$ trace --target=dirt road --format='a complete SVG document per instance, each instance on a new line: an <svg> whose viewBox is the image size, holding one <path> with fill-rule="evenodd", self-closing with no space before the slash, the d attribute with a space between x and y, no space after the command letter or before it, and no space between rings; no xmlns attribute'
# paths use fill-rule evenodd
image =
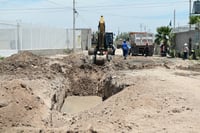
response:
<svg viewBox="0 0 200 133"><path fill-rule="evenodd" d="M51 58L45 57L41 57L25 52L7 58L0 62L0 132L32 132L34 133L45 132L134 132L148 133L163 132L177 133L178 132L187 133L189 132L196 133L200 131L199 122L200 124L200 62L186 60L155 57L144 57L140 56L134 57L129 57L125 61L120 55L116 55L111 62L107 62L104 66L97 66L90 63L89 58L83 54L74 54L67 56L62 56ZM68 96L99 96L106 99L106 100L87 110L72 114L61 112L64 101Z"/></svg>

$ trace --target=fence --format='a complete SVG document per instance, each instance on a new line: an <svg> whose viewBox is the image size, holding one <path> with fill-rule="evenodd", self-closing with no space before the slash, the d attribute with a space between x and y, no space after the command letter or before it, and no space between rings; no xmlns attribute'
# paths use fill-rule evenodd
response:
<svg viewBox="0 0 200 133"><path fill-rule="evenodd" d="M34 50L51 49L60 49L67 48L65 42L66 44L66 30L64 29L54 28L42 26L24 25L20 25L19 30L20 30L19 33L21 38L20 39L19 45L19 50Z"/></svg>
<svg viewBox="0 0 200 133"><path fill-rule="evenodd" d="M25 24L19 23L21 24L16 24L0 23L0 56L8 56L19 51L29 50L34 51L51 50L55 50L72 49L73 47L73 30L69 29L51 27L47 26L34 25L30 24ZM75 48L77 49L81 49L83 50L91 46L91 29L77 29L75 32Z"/></svg>
<svg viewBox="0 0 200 133"><path fill-rule="evenodd" d="M8 56L12 54L17 53L18 50L17 45L17 26L16 24L0 23L0 56Z"/></svg>

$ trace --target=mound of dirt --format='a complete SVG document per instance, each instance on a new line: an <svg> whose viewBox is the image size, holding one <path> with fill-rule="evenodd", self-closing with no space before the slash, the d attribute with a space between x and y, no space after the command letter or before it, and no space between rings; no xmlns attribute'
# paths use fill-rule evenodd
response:
<svg viewBox="0 0 200 133"><path fill-rule="evenodd" d="M43 59L42 58L42 57L36 55L30 52L26 51L16 54L12 55L9 57L5 58L5 61L12 62L22 61L27 62L38 62Z"/></svg>
<svg viewBox="0 0 200 133"><path fill-rule="evenodd" d="M191 65L186 65L184 66L182 65L176 67L182 70L189 70L199 72L200 70L200 64L189 64Z"/></svg>
<svg viewBox="0 0 200 133"><path fill-rule="evenodd" d="M128 70L145 69L150 69L158 66L162 66L165 62L161 60L159 60L155 58L151 58L149 57L145 58L142 56L136 56L128 57L127 60L125 60L121 57L119 56L115 56L112 61L112 65L111 65L113 69L117 71L120 70ZM171 62L167 62L167 65L169 63Z"/></svg>
<svg viewBox="0 0 200 133"><path fill-rule="evenodd" d="M48 113L48 111L47 107L41 99L33 93L32 88L28 87L27 85L22 82L24 81L13 80L15 81L2 82L1 80L0 85L1 90L0 93L0 127L13 127L20 126L33 127L40 126L44 127L48 125L49 121L44 119Z"/></svg>
<svg viewBox="0 0 200 133"><path fill-rule="evenodd" d="M37 70L39 66L41 68L45 66L45 62L46 63L44 58L33 54L30 52L23 52L21 53L12 55L12 56L6 58L1 62L0 63L0 73L10 74L12 75L14 73L19 73L19 74L27 71L30 72ZM27 74L26 72L25 74Z"/></svg>

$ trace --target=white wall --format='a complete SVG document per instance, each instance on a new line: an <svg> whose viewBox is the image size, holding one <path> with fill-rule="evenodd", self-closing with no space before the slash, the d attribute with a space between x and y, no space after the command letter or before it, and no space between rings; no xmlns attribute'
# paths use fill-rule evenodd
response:
<svg viewBox="0 0 200 133"><path fill-rule="evenodd" d="M71 29L58 28L47 26L36 25L28 24L24 24L22 23L18 25L8 24L4 24L0 23L0 55L6 55L4 56L10 55L17 52L17 51L32 50L41 50L68 49L72 49L73 47L73 30ZM92 46L90 45L91 41L90 39L91 33L91 29L78 29L75 32L75 48L78 49L85 49L86 46ZM81 32L84 30L84 31L88 30L90 32ZM87 43L89 44L84 44ZM6 53L7 50L7 55Z"/></svg>

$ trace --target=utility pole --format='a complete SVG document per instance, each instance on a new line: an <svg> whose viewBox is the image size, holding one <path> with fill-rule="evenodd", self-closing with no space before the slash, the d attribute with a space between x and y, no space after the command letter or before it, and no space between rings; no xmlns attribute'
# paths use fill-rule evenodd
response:
<svg viewBox="0 0 200 133"><path fill-rule="evenodd" d="M118 36L119 38L120 31L119 26L118 29Z"/></svg>
<svg viewBox="0 0 200 133"><path fill-rule="evenodd" d="M17 50L21 50L20 45L20 25L18 21L17 23Z"/></svg>
<svg viewBox="0 0 200 133"><path fill-rule="evenodd" d="M176 10L174 8L174 25L173 23L174 27L174 31L176 27Z"/></svg>
<svg viewBox="0 0 200 133"><path fill-rule="evenodd" d="M189 20L190 22L191 12L191 0L189 0ZM189 22L189 30L191 30L191 24Z"/></svg>
<svg viewBox="0 0 200 133"><path fill-rule="evenodd" d="M75 6L75 0L73 0L73 51L74 53L76 48L75 43L75 15L76 11Z"/></svg>
<svg viewBox="0 0 200 133"><path fill-rule="evenodd" d="M142 24L140 24L140 32L142 32Z"/></svg>

